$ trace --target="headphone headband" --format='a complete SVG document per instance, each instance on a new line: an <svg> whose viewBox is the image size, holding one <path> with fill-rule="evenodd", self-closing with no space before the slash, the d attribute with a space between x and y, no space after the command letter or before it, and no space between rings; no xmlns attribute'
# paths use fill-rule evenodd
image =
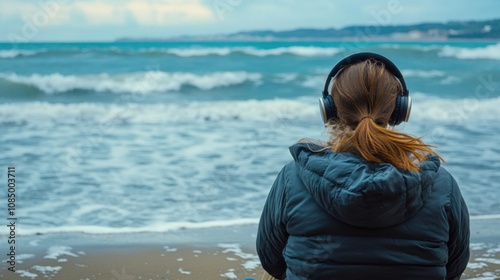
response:
<svg viewBox="0 0 500 280"><path fill-rule="evenodd" d="M384 64L386 70L390 72L400 83L402 87L402 92L397 95L395 107L389 122L392 125L397 125L404 121L408 121L411 109L411 98L403 76L395 64L387 58L379 54L368 52L363 52L359 53L353 54L344 58L337 63L330 72L327 78L322 94L322 98L320 98L320 107L324 123L326 123L330 119L338 119L337 110L333 98L327 91L332 79L340 73L344 67L371 59L378 61Z"/></svg>
<svg viewBox="0 0 500 280"><path fill-rule="evenodd" d="M387 58L381 55L375 53L367 52L362 52L353 54L344 58L337 63L330 72L325 83L323 94L324 99L328 94L328 88L330 84L332 79L345 67L356 63L365 61L371 59L381 62L385 65L385 67L392 75L398 79L402 86L403 90L402 95L407 96L410 94L407 88L406 83L403 76L400 71L394 63Z"/></svg>

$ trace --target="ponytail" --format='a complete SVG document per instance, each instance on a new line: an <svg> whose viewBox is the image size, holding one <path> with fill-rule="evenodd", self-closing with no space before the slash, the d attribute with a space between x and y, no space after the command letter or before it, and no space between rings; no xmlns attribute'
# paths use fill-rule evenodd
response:
<svg viewBox="0 0 500 280"><path fill-rule="evenodd" d="M429 154L433 154L437 156L442 160L441 156L431 149L432 146L424 143L421 139L377 125L375 121L370 117L363 117L353 132L337 140L333 147L335 151L340 152L355 151L368 162L379 163L389 163L398 168L413 171L419 171L419 163L425 160Z"/></svg>
<svg viewBox="0 0 500 280"><path fill-rule="evenodd" d="M368 60L347 66L336 76L331 92L339 118L338 120L330 120L329 125L331 136L326 146L337 152L351 152L356 153L367 161L375 163L388 163L398 168L413 171L419 171L419 164L432 154L443 160L438 154L431 149L433 146L425 144L421 139L407 134L386 128L394 109L398 93L402 92L402 87L398 80L386 69L383 64L372 60Z"/></svg>

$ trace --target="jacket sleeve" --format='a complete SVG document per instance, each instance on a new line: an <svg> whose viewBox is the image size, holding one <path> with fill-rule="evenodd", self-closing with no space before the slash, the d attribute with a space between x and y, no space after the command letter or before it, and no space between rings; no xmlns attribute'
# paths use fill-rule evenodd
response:
<svg viewBox="0 0 500 280"><path fill-rule="evenodd" d="M278 279L283 279L286 271L286 264L282 253L287 242L288 236L286 229L284 216L285 196L285 168L283 168L277 177L271 189L264 207L259 224L256 243L257 250L262 266L269 274Z"/></svg>
<svg viewBox="0 0 500 280"><path fill-rule="evenodd" d="M448 243L449 255L448 263L446 267L447 271L447 275L446 279L460 279L460 277L466 268L470 254L469 247L470 239L469 216L467 207L455 179L453 183L451 195L451 202L449 215L450 229L450 234Z"/></svg>

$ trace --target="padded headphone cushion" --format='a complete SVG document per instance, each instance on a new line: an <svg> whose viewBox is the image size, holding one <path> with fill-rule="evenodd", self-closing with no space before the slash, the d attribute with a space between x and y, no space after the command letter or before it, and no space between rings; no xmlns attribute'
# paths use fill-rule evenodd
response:
<svg viewBox="0 0 500 280"><path fill-rule="evenodd" d="M402 122L407 120L409 116L406 115L410 112L408 107L410 106L409 101L409 96L402 95L398 95L396 99L396 102L394 110L391 116L390 123L392 125L398 125Z"/></svg>
<svg viewBox="0 0 500 280"><path fill-rule="evenodd" d="M325 109L324 115L326 118L325 122L331 119L338 119L337 110L332 96L331 95L327 95L324 99L323 97L324 111Z"/></svg>

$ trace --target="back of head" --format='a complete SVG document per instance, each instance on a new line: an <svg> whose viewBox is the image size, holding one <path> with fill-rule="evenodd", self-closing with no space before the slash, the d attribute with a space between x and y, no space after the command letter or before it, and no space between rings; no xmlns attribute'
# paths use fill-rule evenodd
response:
<svg viewBox="0 0 500 280"><path fill-rule="evenodd" d="M397 94L402 91L401 85L393 75L387 71L382 63L372 60L366 60L366 61L351 65L345 67L337 76L331 90L337 108L337 112L341 121L355 130L362 117L371 118L381 125L387 125L395 106L395 102Z"/></svg>
<svg viewBox="0 0 500 280"><path fill-rule="evenodd" d="M371 59L347 66L338 73L333 84L331 91L337 110L338 120L333 120L329 123L332 130L332 137L328 143L331 148L337 152L355 152L369 162L380 163L389 163L398 168L414 171L418 171L420 162L426 159L428 154L437 154L426 144L418 138L387 128L395 107L396 96L403 90L401 84L385 67L381 62Z"/></svg>

